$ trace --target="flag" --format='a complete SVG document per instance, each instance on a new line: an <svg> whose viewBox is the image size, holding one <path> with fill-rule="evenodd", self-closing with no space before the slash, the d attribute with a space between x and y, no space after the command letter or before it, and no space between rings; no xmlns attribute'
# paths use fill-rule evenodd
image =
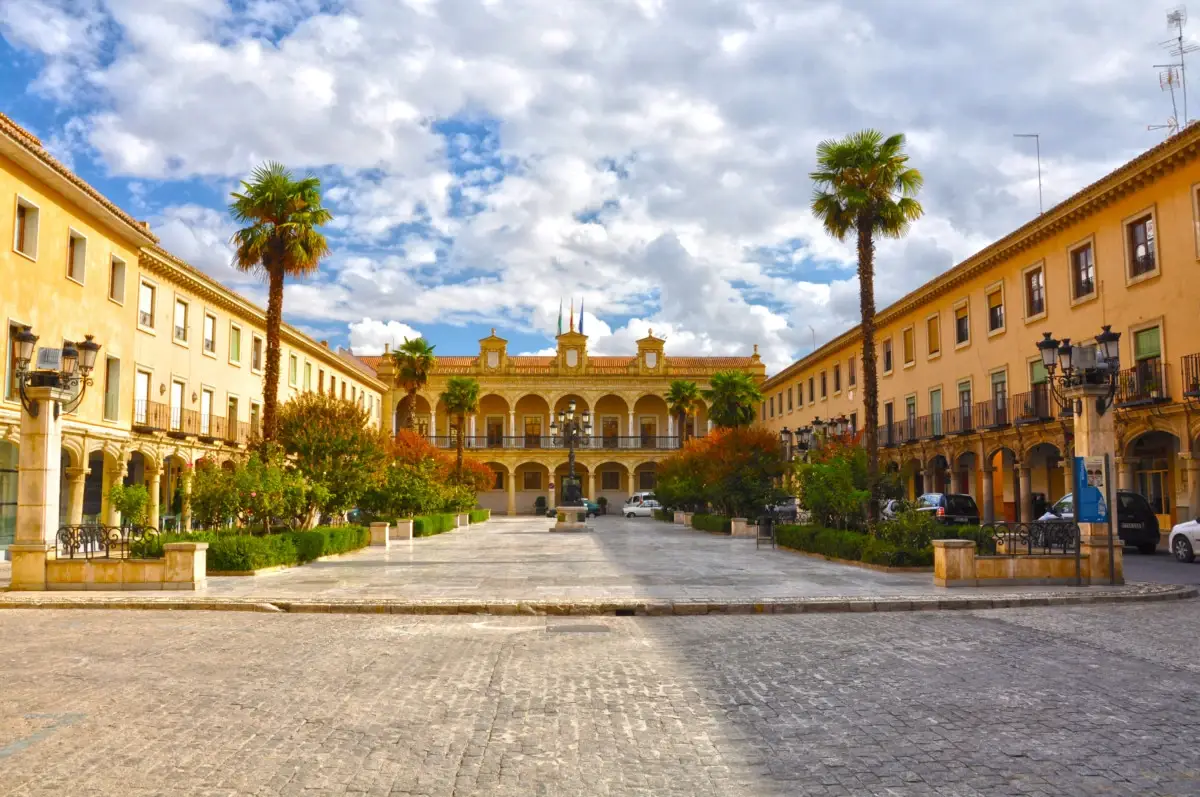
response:
<svg viewBox="0 0 1200 797"><path fill-rule="evenodd" d="M579 333L582 334L584 333L584 303L585 299L581 297L580 323L579 326Z"/></svg>
<svg viewBox="0 0 1200 797"><path fill-rule="evenodd" d="M573 298L571 302L570 315L570 323L569 328L571 332L574 332L574 315Z"/></svg>
<svg viewBox="0 0 1200 797"><path fill-rule="evenodd" d="M560 307L558 317L558 335L563 335L562 323L563 319L562 308L562 301L560 297Z"/></svg>

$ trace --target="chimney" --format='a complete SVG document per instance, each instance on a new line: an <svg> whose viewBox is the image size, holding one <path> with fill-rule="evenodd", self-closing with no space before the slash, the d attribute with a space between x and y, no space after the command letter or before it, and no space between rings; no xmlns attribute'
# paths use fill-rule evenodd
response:
<svg viewBox="0 0 1200 797"><path fill-rule="evenodd" d="M390 344L385 342L384 345L383 352L385 355L389 353L390 345Z"/></svg>
<svg viewBox="0 0 1200 797"><path fill-rule="evenodd" d="M321 340L320 342L321 346L327 349L329 348L329 345L327 340Z"/></svg>

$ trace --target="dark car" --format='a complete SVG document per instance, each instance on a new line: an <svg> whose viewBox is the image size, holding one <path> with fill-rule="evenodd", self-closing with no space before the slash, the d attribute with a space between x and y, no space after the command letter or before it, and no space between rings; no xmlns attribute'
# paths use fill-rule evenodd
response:
<svg viewBox="0 0 1200 797"><path fill-rule="evenodd" d="M1149 555L1155 553L1160 539L1158 520L1146 498L1137 493L1128 491L1118 491L1119 506L1117 515L1118 536L1124 545L1135 547L1140 553ZM1074 520L1073 503L1073 494L1067 494L1053 505L1039 520L1061 519L1066 520Z"/></svg>
<svg viewBox="0 0 1200 797"><path fill-rule="evenodd" d="M601 513L601 509L600 505L588 499L583 499L586 507L586 516L596 517Z"/></svg>
<svg viewBox="0 0 1200 797"><path fill-rule="evenodd" d="M975 501L970 495L962 494L927 493L920 496L916 503L916 511L933 513L937 521L949 525L980 525L980 514Z"/></svg>

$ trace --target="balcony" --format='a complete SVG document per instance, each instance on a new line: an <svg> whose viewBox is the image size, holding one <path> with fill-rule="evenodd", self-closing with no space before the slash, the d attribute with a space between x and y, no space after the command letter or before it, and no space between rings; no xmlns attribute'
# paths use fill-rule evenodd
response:
<svg viewBox="0 0 1200 797"><path fill-rule="evenodd" d="M900 421L895 424L896 429L894 435L895 438L900 445L912 443L917 441L917 418L913 416Z"/></svg>
<svg viewBox="0 0 1200 797"><path fill-rule="evenodd" d="M895 427L896 423L884 423L876 427L876 435L878 447L891 447L896 444Z"/></svg>
<svg viewBox="0 0 1200 797"><path fill-rule="evenodd" d="M235 419L225 419L222 439L228 445L244 445L248 442L249 436L249 426L247 423L238 421Z"/></svg>
<svg viewBox="0 0 1200 797"><path fill-rule="evenodd" d="M1191 354L1184 357L1181 370L1183 381L1183 396L1191 398L1200 398L1200 354Z"/></svg>
<svg viewBox="0 0 1200 797"><path fill-rule="evenodd" d="M674 450L679 448L679 438L674 436L648 436L616 436L584 437L575 447L578 451L599 450ZM552 449L565 450L566 446L562 438L546 435L492 436L469 436L464 438L464 448L469 450L484 449ZM431 444L442 449L456 449L456 435L428 437Z"/></svg>
<svg viewBox="0 0 1200 797"><path fill-rule="evenodd" d="M1162 404L1170 401L1170 391L1167 377L1171 367L1158 356L1139 361L1134 367L1121 371L1118 375L1115 403L1117 407L1130 408Z"/></svg>
<svg viewBox="0 0 1200 797"><path fill-rule="evenodd" d="M1042 423L1054 420L1054 408L1049 395L1048 387L1045 383L1034 386L1032 391L1012 395L1009 399L1008 416L1014 424L1020 425Z"/></svg>
<svg viewBox="0 0 1200 797"><path fill-rule="evenodd" d="M976 429L970 406L964 406L957 408L945 410L943 416L943 426L947 435L960 435L973 433Z"/></svg>
<svg viewBox="0 0 1200 797"><path fill-rule="evenodd" d="M994 399L975 403L973 410L975 428L981 430L1001 428L1009 425L1008 401L1002 396Z"/></svg>
<svg viewBox="0 0 1200 797"><path fill-rule="evenodd" d="M916 437L920 440L925 440L938 439L944 437L944 418L942 413L922 415L916 419Z"/></svg>
<svg viewBox="0 0 1200 797"><path fill-rule="evenodd" d="M148 433L167 430L170 422L170 409L168 405L147 400L135 400L132 428L134 432L143 433Z"/></svg>

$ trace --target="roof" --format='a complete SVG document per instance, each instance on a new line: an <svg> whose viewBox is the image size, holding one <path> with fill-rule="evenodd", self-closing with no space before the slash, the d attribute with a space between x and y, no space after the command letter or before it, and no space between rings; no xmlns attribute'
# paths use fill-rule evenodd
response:
<svg viewBox="0 0 1200 797"><path fill-rule="evenodd" d="M135 236L143 241L157 243L157 239L151 232L147 223L135 219L105 197L97 190L53 157L44 147L39 139L4 114L0 112L0 133L6 134L44 165L99 204L131 229Z"/></svg>
<svg viewBox="0 0 1200 797"><path fill-rule="evenodd" d="M711 369L718 368L753 367L759 362L753 357L665 356L667 367L677 369L700 368ZM588 355L588 373L618 375L627 374L637 361L636 355L622 355L616 356ZM536 355L522 355L507 357L511 373L529 375L544 374L549 372L556 360L556 356ZM434 373L448 374L455 373L471 373L478 362L478 356L470 355L435 356L436 362ZM359 363L377 372L386 355L354 355L348 352Z"/></svg>
<svg viewBox="0 0 1200 797"><path fill-rule="evenodd" d="M1055 206L879 311L874 318L877 328L1009 258L1016 253L1058 233L1124 193L1134 190L1142 181L1154 179L1159 174L1200 155L1200 123L1194 123L1072 195ZM861 323L851 328L768 379L762 386L766 391L798 372L857 342L861 334Z"/></svg>

